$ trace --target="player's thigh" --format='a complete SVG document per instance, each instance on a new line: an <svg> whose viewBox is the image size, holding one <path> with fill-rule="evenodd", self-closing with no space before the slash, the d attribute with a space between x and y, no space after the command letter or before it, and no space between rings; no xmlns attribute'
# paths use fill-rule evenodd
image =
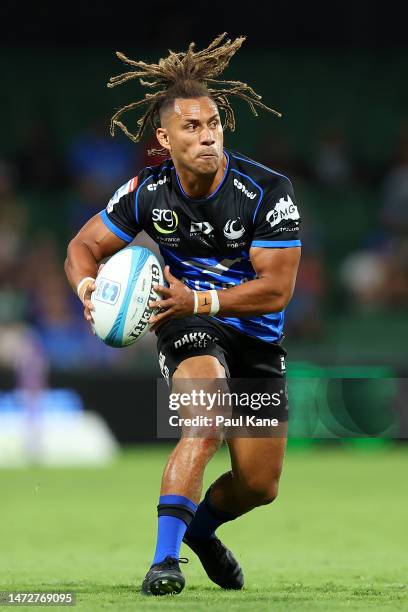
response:
<svg viewBox="0 0 408 612"><path fill-rule="evenodd" d="M184 419L182 431L183 438L194 439L196 448L203 448L202 453L210 450L208 446L214 447L213 452L217 449L224 438L224 429L216 424L216 418L219 412L218 408L213 401L209 402L208 397L216 398L220 391L228 390L225 369L216 356L208 355L202 355L185 358L178 366L173 375L171 387L172 393L184 398L179 410L179 416Z"/></svg>
<svg viewBox="0 0 408 612"><path fill-rule="evenodd" d="M261 438L245 438L231 437L227 441L231 458L231 464L234 477L240 486L256 493L263 494L267 493L274 497L276 497L279 480L282 470L286 446L287 423L281 423L279 433L275 433L273 437Z"/></svg>
<svg viewBox="0 0 408 612"><path fill-rule="evenodd" d="M182 378L190 377L203 378L217 378L229 376L228 361L228 349L221 333L208 322L197 317L186 317L184 318L171 320L157 331L159 362L163 375L169 380L175 377Z"/></svg>
<svg viewBox="0 0 408 612"><path fill-rule="evenodd" d="M212 355L197 355L184 359L178 366L173 375L173 380L178 379L214 379L225 378L226 375L224 366L222 365L217 357Z"/></svg>

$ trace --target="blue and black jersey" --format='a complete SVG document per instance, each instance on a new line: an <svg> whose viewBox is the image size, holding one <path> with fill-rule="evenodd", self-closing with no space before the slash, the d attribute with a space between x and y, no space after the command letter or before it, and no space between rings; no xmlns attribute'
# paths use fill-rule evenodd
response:
<svg viewBox="0 0 408 612"><path fill-rule="evenodd" d="M301 245L298 234L300 219L292 185L288 178L238 153L224 150L227 161L224 177L216 190L207 198L191 198L184 191L171 159L157 166L144 168L138 175L120 188L110 200L105 210L100 213L103 221L111 231L126 242L131 242L142 229L158 244L165 263L169 265L172 274L195 290L223 289L257 278L250 260L250 247L281 248L297 247ZM283 311L258 316L228 317L214 316L217 320L242 332L268 342L276 342L282 337L284 315Z"/></svg>

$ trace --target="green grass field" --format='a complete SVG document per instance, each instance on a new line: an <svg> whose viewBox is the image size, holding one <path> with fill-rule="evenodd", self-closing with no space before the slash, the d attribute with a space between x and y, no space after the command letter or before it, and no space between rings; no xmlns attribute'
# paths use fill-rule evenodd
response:
<svg viewBox="0 0 408 612"><path fill-rule="evenodd" d="M240 560L246 576L246 589L241 592L223 592L208 580L195 556L184 546L181 552L190 558L190 564L182 566L187 583L182 595L159 598L146 598L139 595L140 583L151 561L155 542L156 520L155 513L162 467L170 448L140 447L123 453L115 463L104 469L32 469L0 471L0 590L50 591L69 590L77 593L77 609L90 611L108 608L115 610L222 610L263 611L344 610L408 610L408 504L407 469L408 449L385 448L376 452L344 449L320 449L302 450L289 447L278 500L222 527L218 532ZM207 484L228 465L228 454L222 449L209 466L206 476Z"/></svg>

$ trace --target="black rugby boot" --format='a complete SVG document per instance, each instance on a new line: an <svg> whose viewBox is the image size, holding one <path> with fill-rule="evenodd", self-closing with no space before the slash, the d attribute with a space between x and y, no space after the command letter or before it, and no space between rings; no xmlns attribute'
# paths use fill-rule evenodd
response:
<svg viewBox="0 0 408 612"><path fill-rule="evenodd" d="M179 566L179 562L183 563L187 563L188 559L183 558L177 559L167 556L164 560L152 566L147 573L141 587L141 594L158 596L172 594L177 594L181 592L185 585L185 580Z"/></svg>
<svg viewBox="0 0 408 612"><path fill-rule="evenodd" d="M230 550L216 537L212 537L204 540L190 538L185 535L183 540L198 556L209 578L216 584L224 589L231 589L240 590L244 585L244 576L240 566Z"/></svg>

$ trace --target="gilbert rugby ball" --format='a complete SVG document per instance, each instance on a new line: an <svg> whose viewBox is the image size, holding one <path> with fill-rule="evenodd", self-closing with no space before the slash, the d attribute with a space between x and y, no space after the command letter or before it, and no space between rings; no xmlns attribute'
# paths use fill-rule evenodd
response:
<svg viewBox="0 0 408 612"><path fill-rule="evenodd" d="M131 246L120 251L111 257L101 270L96 279L96 288L91 297L95 309L92 313L94 330L96 334L105 344L115 347L122 347L130 345L141 338L149 330L149 317L158 310L149 307L148 302L161 297L152 288L157 283L163 285L163 273L157 257L149 249L137 246Z"/></svg>

